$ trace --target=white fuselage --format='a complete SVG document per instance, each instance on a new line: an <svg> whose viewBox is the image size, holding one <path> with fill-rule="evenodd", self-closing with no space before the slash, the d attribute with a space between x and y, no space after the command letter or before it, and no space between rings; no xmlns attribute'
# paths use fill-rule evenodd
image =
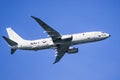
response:
<svg viewBox="0 0 120 80"><path fill-rule="evenodd" d="M3 39L8 43L11 48L11 54L14 54L17 49L24 50L32 50L37 51L35 50L49 49L51 48L56 50L55 54L56 58L53 64L54 64L60 61L61 59L65 54L65 53L72 54L76 53L78 52L78 48L72 47L71 46L79 44L89 43L90 42L94 42L106 39L107 38L111 36L107 33L99 31L90 32L78 33L76 34L62 35L47 24L40 19L36 17L32 16L31 16L45 31L50 37L51 38L47 38L35 40L25 40L21 37L13 30L11 29L13 28L6 28L9 38L5 37L7 36L2 36Z"/></svg>
<svg viewBox="0 0 120 80"><path fill-rule="evenodd" d="M110 35L106 33L98 31L94 32L88 32L73 34L67 35L63 35L62 38L66 38L70 36L72 36L71 46L75 45L80 44L86 43L99 41L105 39L109 37ZM52 48L56 48L56 44L53 43L52 38L45 38L45 39L31 40L26 40L19 42L17 46L12 46L12 48L20 49L25 50L39 50Z"/></svg>

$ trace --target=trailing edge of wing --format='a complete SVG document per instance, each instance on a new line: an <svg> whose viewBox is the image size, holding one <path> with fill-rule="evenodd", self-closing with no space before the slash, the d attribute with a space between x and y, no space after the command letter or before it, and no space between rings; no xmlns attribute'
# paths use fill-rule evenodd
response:
<svg viewBox="0 0 120 80"><path fill-rule="evenodd" d="M57 47L57 55L55 60L53 64L54 64L60 61L63 56L64 56L70 45L70 41L68 42L67 42L58 46Z"/></svg>
<svg viewBox="0 0 120 80"><path fill-rule="evenodd" d="M53 41L59 38L61 38L61 36L57 31L52 28L47 24L38 18L33 16L31 16L32 18L36 20L39 24L40 25L41 25L44 30L48 33L53 40Z"/></svg>
<svg viewBox="0 0 120 80"><path fill-rule="evenodd" d="M55 60L53 64L54 64L60 61L61 59L65 54L65 52L59 52L61 53L56 53L61 55L57 55Z"/></svg>

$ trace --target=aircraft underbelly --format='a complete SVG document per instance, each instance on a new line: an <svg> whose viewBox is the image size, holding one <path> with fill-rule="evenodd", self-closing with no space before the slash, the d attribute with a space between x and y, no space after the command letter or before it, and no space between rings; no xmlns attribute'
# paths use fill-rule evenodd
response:
<svg viewBox="0 0 120 80"><path fill-rule="evenodd" d="M48 46L36 46L26 47L20 48L18 49L25 50L37 50L48 49L52 47L51 45L46 45Z"/></svg>
<svg viewBox="0 0 120 80"><path fill-rule="evenodd" d="M73 40L71 44L72 45L81 44L88 43L96 41L92 39L87 38L89 39L85 39Z"/></svg>

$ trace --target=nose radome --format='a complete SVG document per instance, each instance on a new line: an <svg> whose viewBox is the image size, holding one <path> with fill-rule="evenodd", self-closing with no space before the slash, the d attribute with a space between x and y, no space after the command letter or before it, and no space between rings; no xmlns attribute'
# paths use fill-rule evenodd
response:
<svg viewBox="0 0 120 80"><path fill-rule="evenodd" d="M109 36L110 37L111 37L110 33Z"/></svg>
<svg viewBox="0 0 120 80"><path fill-rule="evenodd" d="M106 33L106 36L108 37L112 36L110 34Z"/></svg>

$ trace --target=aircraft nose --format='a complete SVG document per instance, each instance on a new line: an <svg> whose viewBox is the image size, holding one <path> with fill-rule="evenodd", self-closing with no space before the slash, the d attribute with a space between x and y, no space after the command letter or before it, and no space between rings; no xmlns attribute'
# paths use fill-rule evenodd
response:
<svg viewBox="0 0 120 80"><path fill-rule="evenodd" d="M107 37L111 37L111 35L107 33L106 34Z"/></svg>
<svg viewBox="0 0 120 80"><path fill-rule="evenodd" d="M110 33L109 36L110 37L111 37Z"/></svg>

